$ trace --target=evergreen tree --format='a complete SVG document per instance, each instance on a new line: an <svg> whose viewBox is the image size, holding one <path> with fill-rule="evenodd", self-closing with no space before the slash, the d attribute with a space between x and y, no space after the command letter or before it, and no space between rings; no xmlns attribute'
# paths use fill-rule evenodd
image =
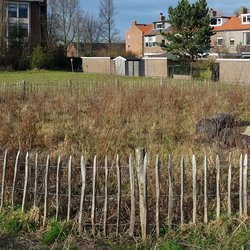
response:
<svg viewBox="0 0 250 250"><path fill-rule="evenodd" d="M168 10L169 21L172 25L172 30L168 33L162 33L163 37L168 41L160 46L168 52L170 52L174 55L180 56L181 58L186 59L193 61L196 59L198 54L208 52L210 48L210 38L213 33L211 28L209 25L210 21L208 9L206 0L198 0L193 4L191 5L188 0L180 0L174 9L171 5Z"/></svg>

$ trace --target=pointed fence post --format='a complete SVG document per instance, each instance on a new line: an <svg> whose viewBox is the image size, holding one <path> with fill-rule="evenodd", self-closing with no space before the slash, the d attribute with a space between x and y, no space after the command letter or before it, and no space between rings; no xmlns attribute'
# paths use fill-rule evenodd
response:
<svg viewBox="0 0 250 250"><path fill-rule="evenodd" d="M160 182L159 173L160 165L159 160L159 156L158 153L156 157L155 168L155 177L156 193L156 222L155 220L156 226L156 234L157 238L159 237L160 233Z"/></svg>
<svg viewBox="0 0 250 250"><path fill-rule="evenodd" d="M242 186L243 170L243 156L241 153L240 160L239 176L239 215L241 218L243 214L242 203Z"/></svg>
<svg viewBox="0 0 250 250"><path fill-rule="evenodd" d="M72 177L71 179L72 173L72 156L70 156L68 166L68 202L67 217L67 221L71 220L70 219L71 207L71 198L72 194L71 189L71 183L72 179L71 181Z"/></svg>
<svg viewBox="0 0 250 250"><path fill-rule="evenodd" d="M8 151L6 150L5 152L3 166L2 179L1 194L1 202L0 207L2 210L4 203L5 187L5 179L6 175L7 159L7 155Z"/></svg>
<svg viewBox="0 0 250 250"><path fill-rule="evenodd" d="M180 167L181 173L180 178L181 176L181 190L180 201L180 205L181 221L181 228L184 224L184 181L185 169L184 156L181 157L181 162Z"/></svg>
<svg viewBox="0 0 250 250"><path fill-rule="evenodd" d="M141 229L142 239L146 241L147 233L147 154L145 154L145 150L143 149L136 149L136 163L137 173L139 192L139 201L140 215Z"/></svg>
<svg viewBox="0 0 250 250"><path fill-rule="evenodd" d="M95 216L96 210L96 183L97 167L97 158L95 155L94 159L93 168L93 172L92 189L92 199L91 216L92 231L92 235L94 236L96 232L96 227L95 222L96 214Z"/></svg>
<svg viewBox="0 0 250 250"><path fill-rule="evenodd" d="M25 173L24 188L23 193L22 208L22 212L24 212L26 199L27 191L28 182L29 166L28 161L29 153L27 152L25 159Z"/></svg>
<svg viewBox="0 0 250 250"><path fill-rule="evenodd" d="M129 162L129 168L130 184L131 202L131 208L130 219L129 236L132 237L134 236L135 218L135 186L134 169L132 156L130 153Z"/></svg>
<svg viewBox="0 0 250 250"><path fill-rule="evenodd" d="M231 158L231 151L229 155L229 159L228 162L229 160L228 173L228 216L231 216L231 190L232 174Z"/></svg>
<svg viewBox="0 0 250 250"><path fill-rule="evenodd" d="M59 155L58 159L57 164L56 182L56 220L58 220L59 212L60 203L59 202L59 198L60 182L60 168L61 162L61 158Z"/></svg>
<svg viewBox="0 0 250 250"><path fill-rule="evenodd" d="M48 155L47 157L45 173L44 184L45 193L44 196L44 213L43 222L43 226L45 226L48 213L48 186L49 172L49 168L50 156Z"/></svg>
<svg viewBox="0 0 250 250"><path fill-rule="evenodd" d="M208 199L207 184L207 157L205 154L204 159L204 223L207 224L208 222Z"/></svg>
<svg viewBox="0 0 250 250"><path fill-rule="evenodd" d="M192 160L193 176L193 223L196 224L197 214L197 173L196 160L195 155L193 155Z"/></svg>
<svg viewBox="0 0 250 250"><path fill-rule="evenodd" d="M81 156L81 174L82 180L81 197L80 204L79 221L79 227L78 227L80 234L82 231L82 225L83 219L82 221L83 215L83 207L85 198L86 182L86 167L85 162L83 156Z"/></svg>
<svg viewBox="0 0 250 250"><path fill-rule="evenodd" d="M172 224L173 208L173 187L172 178L173 180L172 173L172 157L173 156L169 155L168 168L168 174L169 188L168 205L168 229L171 230L172 230Z"/></svg>
<svg viewBox="0 0 250 250"><path fill-rule="evenodd" d="M219 157L217 154L216 159L216 195L217 199L216 214L216 218L219 219L220 217L220 164Z"/></svg>
<svg viewBox="0 0 250 250"><path fill-rule="evenodd" d="M247 198L248 200L247 191L247 179L248 163L248 158L247 154L245 154L243 164L243 210L244 216L247 216L248 209L247 206L248 205Z"/></svg>
<svg viewBox="0 0 250 250"><path fill-rule="evenodd" d="M108 158L106 154L105 159L105 188L104 186L105 192L105 197L104 206L103 213L104 211L103 227L103 235L106 236L107 236L107 226L108 210Z"/></svg>
<svg viewBox="0 0 250 250"><path fill-rule="evenodd" d="M19 150L16 156L15 166L14 171L13 183L12 188L12 209L14 209L14 197L15 195L16 181L18 169L18 163L20 152Z"/></svg>

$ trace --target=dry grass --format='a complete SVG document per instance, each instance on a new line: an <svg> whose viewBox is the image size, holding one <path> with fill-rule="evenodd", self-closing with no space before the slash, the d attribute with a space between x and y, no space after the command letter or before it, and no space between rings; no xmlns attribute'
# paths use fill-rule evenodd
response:
<svg viewBox="0 0 250 250"><path fill-rule="evenodd" d="M163 81L163 86L155 83L159 81L152 80L152 85L148 79L144 85L143 80L135 83L119 80L119 84L99 81L87 83L86 79L81 83L79 79L75 84L74 80L70 89L59 85L53 88L44 87L26 95L25 101L21 97L21 93L8 92L8 96L1 90L0 104L0 141L2 150L9 149L13 150L17 149L42 152L49 152L53 155L66 155L70 154L77 155L83 154L87 158L92 157L96 154L102 158L107 154L112 155L119 153L127 156L134 148L142 147L149 151L153 154L157 152L163 155L170 153L178 154L182 153L189 154L197 151L201 147L194 142L196 122L203 117L220 112L234 113L239 119L250 120L250 88L245 86L221 85L198 82L173 82L169 80Z"/></svg>

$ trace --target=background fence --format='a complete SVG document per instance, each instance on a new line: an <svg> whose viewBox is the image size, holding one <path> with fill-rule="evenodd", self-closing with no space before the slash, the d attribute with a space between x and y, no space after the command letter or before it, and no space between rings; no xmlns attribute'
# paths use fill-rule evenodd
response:
<svg viewBox="0 0 250 250"><path fill-rule="evenodd" d="M71 156L67 158L58 156L58 160L48 156L31 153L23 154L19 152L15 153L6 151L3 156L3 164L1 172L1 209L10 205L13 209L20 206L23 211L30 209L34 206L39 209L39 219L41 223L46 224L47 219L53 217L57 219L76 220L80 232L84 231L93 235L116 236L120 235L139 236L145 239L148 234L160 235L162 230L170 230L188 223L202 222L207 223L211 220L220 218L221 214L239 213L239 216L248 216L248 156L231 153L227 156L204 156L180 157L173 161L172 156L165 159L157 155L152 157L142 149L137 149L126 159L120 159L118 155L108 160L107 156L103 159L86 160L82 157L76 159Z"/></svg>

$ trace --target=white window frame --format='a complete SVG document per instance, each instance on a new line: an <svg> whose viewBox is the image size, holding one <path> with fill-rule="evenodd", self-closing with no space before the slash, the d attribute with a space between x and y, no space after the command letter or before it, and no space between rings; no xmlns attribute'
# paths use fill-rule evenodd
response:
<svg viewBox="0 0 250 250"><path fill-rule="evenodd" d="M229 40L229 46L235 46L235 38L234 37L230 37ZM233 42L233 44L230 43Z"/></svg>
<svg viewBox="0 0 250 250"><path fill-rule="evenodd" d="M28 36L30 33L30 3L21 1L19 2L13 1L9 1L6 10L8 19L7 32L7 36L9 35L9 31L8 26L11 25L15 24L18 25L28 25ZM17 5L17 17L10 17L8 16L9 4L13 4ZM27 13L27 18L20 18L19 15L19 5L27 5L28 8Z"/></svg>
<svg viewBox="0 0 250 250"><path fill-rule="evenodd" d="M250 32L243 32L243 45L250 45ZM247 34L249 34L249 39L247 44L247 40L246 37L247 39Z"/></svg>
<svg viewBox="0 0 250 250"><path fill-rule="evenodd" d="M243 14L241 15L242 23L243 24L250 24L250 14Z"/></svg>
<svg viewBox="0 0 250 250"><path fill-rule="evenodd" d="M222 18L212 18L216 20L216 24L211 24L210 22L210 26L214 27L215 26L221 26L222 24Z"/></svg>
<svg viewBox="0 0 250 250"><path fill-rule="evenodd" d="M156 45L156 36L145 36L144 41L144 46L147 47L155 47Z"/></svg>

